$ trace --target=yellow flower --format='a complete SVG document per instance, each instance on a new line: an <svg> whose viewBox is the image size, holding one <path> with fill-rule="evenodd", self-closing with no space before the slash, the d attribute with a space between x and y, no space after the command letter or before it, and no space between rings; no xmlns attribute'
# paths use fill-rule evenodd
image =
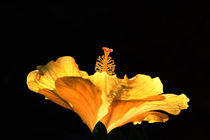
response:
<svg viewBox="0 0 210 140"><path fill-rule="evenodd" d="M114 74L115 67L114 62L109 55L113 50L103 46L104 54L102 57L98 57L95 68L96 72L92 75L88 75L87 72L79 70L78 66L73 58L69 56L60 57L55 61L51 61L46 65L37 67L37 69L29 73L27 79L27 84L29 89L40 94L44 95L46 99L53 101L61 106L74 111L79 115L84 123L85 122L92 132L96 124L100 121L106 126L108 134L113 129L121 126L132 121L135 124L139 124L143 121L148 121L149 123L158 122L165 122L169 119L166 114L158 111L163 111L177 116L181 110L188 108L188 99L185 94L178 95L172 94L163 94L163 85L158 77L152 79L149 75L138 74L134 77L130 79L125 75L124 78L117 78L116 74Z"/></svg>

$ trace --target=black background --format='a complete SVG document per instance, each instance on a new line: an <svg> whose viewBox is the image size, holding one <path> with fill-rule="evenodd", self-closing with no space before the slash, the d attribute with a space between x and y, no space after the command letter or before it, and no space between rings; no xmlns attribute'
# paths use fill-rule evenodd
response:
<svg viewBox="0 0 210 140"><path fill-rule="evenodd" d="M189 109L182 111L180 115L176 116L170 116L168 123L156 124L143 123L143 125L135 126L137 130L144 126L148 139L166 140L187 139L200 139L205 140L209 138L210 100L210 73L209 65L210 63L210 35L210 13L208 0L201 1L197 0L180 0L176 1L170 0L112 1L108 0L88 1L79 1L57 2L46 1L38 2L5 2L1 3L1 43L2 51L1 58L1 68L3 71L1 80L3 81L2 88L7 90L1 94L9 97L1 99L7 102L3 107L8 112L3 115L8 119L8 123L5 128L11 132L18 132L22 137L27 136L28 138L37 137L37 139L86 139L90 132L88 128L74 112L65 109L49 101L44 100L44 97L31 91L27 88L26 81L27 74L31 71L36 69L36 65L44 65L51 60L55 60L61 56L71 56L75 58L80 68L86 71L90 74L94 73L95 61L99 55L103 55L102 46L107 46L115 51L110 55L114 58L116 65L116 73L121 79L126 73L130 78L139 73L151 75L153 77L159 76L163 84L165 93L172 93L179 94L184 93L190 98ZM129 124L118 129L129 129ZM23 85L23 91L19 89Z"/></svg>

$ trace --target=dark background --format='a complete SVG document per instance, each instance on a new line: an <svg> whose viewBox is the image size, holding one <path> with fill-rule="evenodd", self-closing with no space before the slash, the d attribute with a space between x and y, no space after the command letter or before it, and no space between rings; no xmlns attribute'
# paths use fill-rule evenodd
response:
<svg viewBox="0 0 210 140"><path fill-rule="evenodd" d="M116 73L121 79L126 73L130 78L139 73L151 75L153 77L159 76L163 84L165 93L172 93L179 94L184 93L190 98L189 109L182 111L180 115L176 116L170 116L168 123L156 124L143 123L142 125L134 126L134 128L140 131L143 126L149 140L155 139L159 140L194 139L205 140L209 138L210 126L209 122L210 116L210 77L209 70L210 58L210 35L210 15L209 1L205 0L201 1L197 0L169 0L113 1L109 0L87 1L79 1L59 2L44 1L40 2L1 2L1 42L2 52L1 56L2 84L2 88L7 90L1 94L9 97L1 99L7 102L3 107L8 112L3 115L9 122L4 128L13 134L13 131L18 133L21 137L26 136L29 138L44 139L86 139L91 134L88 128L74 112L65 109L49 101L44 100L44 97L29 90L26 84L26 77L29 72L36 69L36 65L44 65L51 60L55 60L61 56L73 56L81 69L86 71L90 74L94 73L95 61L99 55L103 55L102 46L107 46L115 51L110 55L114 58L116 65ZM131 125L127 124L118 130L129 130ZM19 89L23 85L23 91Z"/></svg>

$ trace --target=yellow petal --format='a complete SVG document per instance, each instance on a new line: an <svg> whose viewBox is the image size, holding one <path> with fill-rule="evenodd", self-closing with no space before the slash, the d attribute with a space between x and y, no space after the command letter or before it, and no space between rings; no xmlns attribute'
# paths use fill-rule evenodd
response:
<svg viewBox="0 0 210 140"><path fill-rule="evenodd" d="M144 119L144 121L148 121L149 123L160 122L166 122L169 118L168 119L168 115L165 114L160 112L154 112L156 111L152 112L152 110Z"/></svg>
<svg viewBox="0 0 210 140"><path fill-rule="evenodd" d="M95 74L87 77L83 77L88 79L102 91L105 93L106 93L107 96L115 96L113 95L111 94L113 93L114 95L115 90L116 90L122 85L120 85L122 80L117 78L117 76L115 75L110 75L105 72L96 72Z"/></svg>
<svg viewBox="0 0 210 140"><path fill-rule="evenodd" d="M137 74L134 78L128 79L126 75L124 79L127 83L127 91L122 94L120 98L121 100L125 100L140 99L143 99L147 97L158 95L162 93L163 93L163 86L159 78L158 77L154 78L149 77L151 76L141 74Z"/></svg>
<svg viewBox="0 0 210 140"><path fill-rule="evenodd" d="M128 120L126 120L122 122L121 120L130 109L144 103L143 101L129 101L131 102L127 101L123 101L117 100L115 102L114 100L110 106L109 105L109 110L108 114L101 119L101 121L107 129L108 134L112 129L113 129L117 127L121 126L129 122L126 121ZM144 119L143 117L142 119Z"/></svg>
<svg viewBox="0 0 210 140"><path fill-rule="evenodd" d="M78 77L61 77L63 78L58 78L55 83L56 87L56 90L59 96L68 102L73 106L73 111L74 111L80 116L84 123L86 123L92 132L96 124L101 118L99 118L98 113L102 104L101 93L101 91L93 84L89 81L89 80Z"/></svg>
<svg viewBox="0 0 210 140"><path fill-rule="evenodd" d="M27 78L27 82L29 89L35 92L37 92L41 89L44 89L55 90L55 80L60 77L69 76L85 76L89 75L85 72L79 70L78 66L75 61L73 57L68 56L64 56L57 59L55 63L55 61L51 61L46 65L37 67L38 70L33 71L28 74Z"/></svg>
<svg viewBox="0 0 210 140"><path fill-rule="evenodd" d="M187 109L188 105L187 103L189 100L184 94L178 95L171 94L167 94L162 96L166 97L164 99L156 100L151 100L146 101L146 99L142 100L137 100L125 101L119 100L113 101L113 102L109 108L109 112L105 117L101 119L101 121L106 127L108 132L115 128L123 125L127 123L132 122L136 123L136 122L140 123L142 121L149 121L150 123L155 122L164 122L168 120L168 117L162 113L153 112L156 110L159 110L167 112L174 115L178 115L182 109Z"/></svg>
<svg viewBox="0 0 210 140"><path fill-rule="evenodd" d="M45 96L45 98L50 100L55 103L67 109L72 109L71 104L70 104L66 101L60 97L59 97L55 91L47 90L49 89L42 89L38 91L40 92L39 93Z"/></svg>
<svg viewBox="0 0 210 140"><path fill-rule="evenodd" d="M108 108L112 101L118 98L121 96L123 84L125 83L124 79L118 79L116 75L110 75L105 72L97 72L93 75L89 76L85 76L82 78L88 79L97 87L99 88L102 94L102 96L101 94L102 104L99 110L98 114L99 118L105 117L103 116L108 113Z"/></svg>
<svg viewBox="0 0 210 140"><path fill-rule="evenodd" d="M106 96L106 100L110 102L114 100L140 100L144 99L148 97L151 98L153 95L156 99L158 97L155 95L161 95L159 94L163 93L163 86L159 78L158 77L154 78L152 78L149 76L141 74L136 75L134 78L130 79L128 79L126 75L124 78L124 79L117 78L117 76L115 75L110 75L105 72L97 72L93 75L89 76L84 76L84 78L91 80L91 82L95 84ZM162 96L158 96L161 97L162 99Z"/></svg>

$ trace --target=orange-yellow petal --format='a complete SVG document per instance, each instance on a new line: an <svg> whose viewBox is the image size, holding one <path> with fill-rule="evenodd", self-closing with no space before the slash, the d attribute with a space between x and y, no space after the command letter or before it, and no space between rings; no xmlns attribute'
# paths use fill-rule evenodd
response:
<svg viewBox="0 0 210 140"><path fill-rule="evenodd" d="M168 117L162 113L153 112L156 110L159 110L167 112L174 115L178 115L179 114L181 110L188 108L188 104L186 103L190 100L183 94L179 95L169 94L167 94L162 96L166 97L164 99L152 100L151 99L147 101L146 99L142 100L135 100L125 101L119 100L113 101L113 102L109 108L109 112L108 113L105 117L101 119L101 121L106 127L108 132L115 128L123 125L130 122L139 123L141 123L141 121L158 122L164 122L168 120Z"/></svg>
<svg viewBox="0 0 210 140"><path fill-rule="evenodd" d="M116 75L111 75L105 72L97 72L93 75L89 76L84 76L83 78L90 80L95 86L99 88L102 94L101 96L102 102L102 104L99 110L99 111L98 115L100 119L101 118L108 113L108 109L112 101L119 97L122 90L121 90L123 86L123 83L125 83L123 79L118 79Z"/></svg>
<svg viewBox="0 0 210 140"><path fill-rule="evenodd" d="M109 106L109 110L108 114L101 119L101 121L107 129L108 134L112 129L113 129L117 127L121 126L129 122L126 121L128 120L122 121L121 120L126 114L130 109L138 106L139 105L143 104L145 102L143 101L124 101L116 100L118 101L113 101L111 105ZM144 119L143 117L142 119Z"/></svg>
<svg viewBox="0 0 210 140"><path fill-rule="evenodd" d="M124 78L125 82L126 80L127 86L126 84L127 89L119 99L124 100L141 99L143 99L147 97L159 95L159 94L163 93L163 86L159 78L158 77L154 78L149 77L151 76L141 74L137 74L134 78L128 79L126 75Z"/></svg>
<svg viewBox="0 0 210 140"><path fill-rule="evenodd" d="M146 121L150 123L159 122L166 122L169 118L167 117L169 116L163 113L159 112L152 111L154 112L150 111L152 112L148 112L150 113L144 118L144 121Z"/></svg>
<svg viewBox="0 0 210 140"><path fill-rule="evenodd" d="M29 73L27 77L27 84L30 90L37 92L41 89L44 89L55 90L55 80L60 77L69 76L87 76L88 74L84 71L80 71L73 57L67 56L66 56L58 58L56 61L50 61L47 65L39 66L36 68L39 70L35 70Z"/></svg>
<svg viewBox="0 0 210 140"><path fill-rule="evenodd" d="M71 104L70 104L66 101L60 97L58 95L56 92L57 91L53 91L46 89L43 89L39 90L39 93L45 96L46 99L50 100L55 103L67 109L71 109L70 110L72 109Z"/></svg>
<svg viewBox="0 0 210 140"><path fill-rule="evenodd" d="M57 92L59 96L71 104L74 111L80 116L84 123L86 123L92 132L96 124L101 118L99 118L98 113L102 104L101 93L101 91L93 84L89 81L89 80L78 77L61 77L63 78L58 78L55 83L56 89Z"/></svg>
<svg viewBox="0 0 210 140"><path fill-rule="evenodd" d="M117 89L121 88L122 79L118 79L116 75L110 75L105 72L96 72L94 75L83 77L89 79L89 80L95 85L108 96L112 96L111 95L113 92L113 97L115 93L114 93Z"/></svg>

